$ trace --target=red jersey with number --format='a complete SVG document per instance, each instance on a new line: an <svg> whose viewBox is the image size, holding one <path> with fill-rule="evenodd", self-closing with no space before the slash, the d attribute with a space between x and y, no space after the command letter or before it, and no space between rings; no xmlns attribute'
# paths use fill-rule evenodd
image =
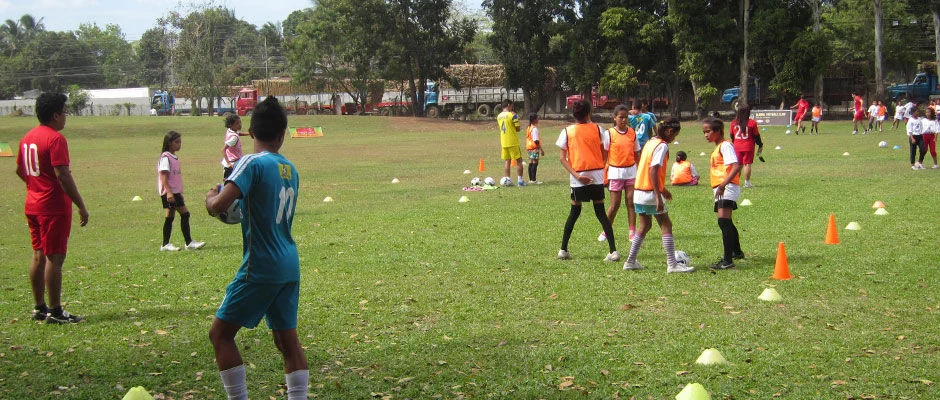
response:
<svg viewBox="0 0 940 400"><path fill-rule="evenodd" d="M749 119L746 126L746 129L740 129L737 120L732 121L730 127L730 133L734 147L736 152L747 152L754 151L756 136L760 134L757 123L754 119Z"/></svg>
<svg viewBox="0 0 940 400"><path fill-rule="evenodd" d="M64 136L48 126L40 125L27 133L20 142L17 157L17 170L20 176L25 179L27 190L24 210L26 215L66 215L72 213L72 201L61 186L56 176L54 167L61 166L68 166L70 162L67 142Z"/></svg>

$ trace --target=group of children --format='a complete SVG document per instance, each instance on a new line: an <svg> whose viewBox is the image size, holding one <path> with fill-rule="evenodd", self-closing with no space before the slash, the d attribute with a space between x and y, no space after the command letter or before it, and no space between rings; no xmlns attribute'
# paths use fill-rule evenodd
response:
<svg viewBox="0 0 940 400"><path fill-rule="evenodd" d="M556 143L560 150L560 163L569 172L571 206L564 228L558 259L567 260L572 258L567 246L574 226L580 215L583 202L590 201L603 230L598 240L608 242L609 252L604 261L619 261L621 257L617 249L612 225L622 200L626 198L631 245L623 270L639 270L645 268L638 262L638 254L655 217L662 233L662 243L667 263L667 273L688 273L696 270L684 260L677 259L671 223L665 202L673 198L666 186L666 164L669 159L669 145L680 134L681 126L677 118L667 118L654 125L654 117L635 106L631 109L619 105L614 111L614 127L606 130L590 121L591 104L582 100L573 104L572 109L576 122L562 130ZM701 125L705 139L716 146L710 158L709 183L713 189L714 205L724 245L724 252L720 260L709 267L716 269L734 268L733 260L743 258L738 232L730 218L741 192L740 178L742 167L737 149L724 135L724 124L720 119L710 118ZM683 151L678 153L672 182L679 176L687 180L681 184L697 184L697 175ZM755 139L759 142L759 133L749 125L749 113L739 113L740 125L748 128L738 130L738 136L750 136L750 157L753 158ZM611 195L611 206L604 212L604 193L605 179Z"/></svg>

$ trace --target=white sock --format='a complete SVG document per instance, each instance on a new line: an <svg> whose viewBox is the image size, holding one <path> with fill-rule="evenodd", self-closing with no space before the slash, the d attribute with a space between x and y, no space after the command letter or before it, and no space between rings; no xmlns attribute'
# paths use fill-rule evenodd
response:
<svg viewBox="0 0 940 400"><path fill-rule="evenodd" d="M297 370L285 375L285 378L287 386L287 392L288 400L303 400L307 399L307 391L309 380L309 370Z"/></svg>
<svg viewBox="0 0 940 400"><path fill-rule="evenodd" d="M220 376L222 380L225 391L229 400L247 400L248 398L246 379L246 371L244 365L240 365L220 372Z"/></svg>
<svg viewBox="0 0 940 400"><path fill-rule="evenodd" d="M668 268L676 268L675 250L674 239L672 235L662 235L662 239L664 251L666 255L667 263Z"/></svg>

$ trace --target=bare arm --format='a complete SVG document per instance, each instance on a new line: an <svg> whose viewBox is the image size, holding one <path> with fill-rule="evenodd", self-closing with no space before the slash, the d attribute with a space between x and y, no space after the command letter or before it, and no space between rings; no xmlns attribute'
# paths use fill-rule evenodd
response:
<svg viewBox="0 0 940 400"><path fill-rule="evenodd" d="M218 188L214 187L207 192L205 202L206 208L210 215L217 215L228 208L235 200L241 196L241 191L235 183L228 182L223 187L221 192L219 192Z"/></svg>
<svg viewBox="0 0 940 400"><path fill-rule="evenodd" d="M589 177L583 176L572 167L567 157L568 152L567 149L561 149L559 158L561 163L566 170L581 183L586 185L591 183L593 180Z"/></svg>
<svg viewBox="0 0 940 400"><path fill-rule="evenodd" d="M734 163L731 170L727 175L723 181L716 188L716 197L719 197L723 195L725 187L741 172L742 166L740 163Z"/></svg>
<svg viewBox="0 0 940 400"><path fill-rule="evenodd" d="M70 172L70 168L67 164L62 166L55 166L54 169L57 179L62 188L71 199L74 204L79 208L80 226L84 226L88 223L89 215L76 184Z"/></svg>

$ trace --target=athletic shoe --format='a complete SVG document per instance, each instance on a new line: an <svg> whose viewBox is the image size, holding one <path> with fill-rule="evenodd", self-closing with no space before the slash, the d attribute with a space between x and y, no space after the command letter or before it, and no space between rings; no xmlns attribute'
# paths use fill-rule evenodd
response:
<svg viewBox="0 0 940 400"><path fill-rule="evenodd" d="M853 134L852 132L853 135L857 135L858 131L857 130L853 130Z"/></svg>
<svg viewBox="0 0 940 400"><path fill-rule="evenodd" d="M73 315L62 309L61 314L49 313L46 319L46 323L53 324L63 324L76 323L80 322L84 320L84 316Z"/></svg>
<svg viewBox="0 0 940 400"><path fill-rule="evenodd" d="M748 181L746 181L744 185L745 188L753 188L754 186Z"/></svg>
<svg viewBox="0 0 940 400"><path fill-rule="evenodd" d="M522 187L527 186L527 185L524 180L520 180L518 181L517 182L517 186Z"/></svg>
<svg viewBox="0 0 940 400"><path fill-rule="evenodd" d="M171 244L173 243L168 243L160 248L160 251L178 251L181 249Z"/></svg>
<svg viewBox="0 0 940 400"><path fill-rule="evenodd" d="M739 252L737 252L733 253L732 258L732 259L736 260L745 259L745 255L743 251Z"/></svg>
<svg viewBox="0 0 940 400"><path fill-rule="evenodd" d="M639 261L630 263L632 262L626 261L623 267L623 270L641 270L645 268L638 262Z"/></svg>
<svg viewBox="0 0 940 400"><path fill-rule="evenodd" d="M598 237L597 240L600 242L606 241L607 240L605 232L601 232Z"/></svg>
<svg viewBox="0 0 940 400"><path fill-rule="evenodd" d="M533 184L536 185L540 185L544 182L540 181L529 181L528 184L533 185Z"/></svg>
<svg viewBox="0 0 940 400"><path fill-rule="evenodd" d="M940 168L940 165L936 164L931 167L932 169L936 169Z"/></svg>
<svg viewBox="0 0 940 400"><path fill-rule="evenodd" d="M571 260L572 258L569 252L565 250L559 250L557 257L557 259L562 260Z"/></svg>
<svg viewBox="0 0 940 400"><path fill-rule="evenodd" d="M718 260L716 263L709 266L709 268L719 270L734 268L736 266L732 263L734 262L726 261L723 259Z"/></svg>
<svg viewBox="0 0 940 400"><path fill-rule="evenodd" d="M184 247L187 250L194 250L202 248L205 244L204 242L200 242L196 240L192 241Z"/></svg>
<svg viewBox="0 0 940 400"><path fill-rule="evenodd" d="M689 266L680 264L677 264L673 267L667 267L667 273L689 273L694 272L697 270L693 267Z"/></svg>
<svg viewBox="0 0 940 400"><path fill-rule="evenodd" d="M619 261L621 257L618 251L614 251L610 253L605 257L605 261L610 262L615 262Z"/></svg>
<svg viewBox="0 0 940 400"><path fill-rule="evenodd" d="M48 315L48 308L44 306L42 307L35 307L32 311L32 319L38 321L42 321L46 319Z"/></svg>

